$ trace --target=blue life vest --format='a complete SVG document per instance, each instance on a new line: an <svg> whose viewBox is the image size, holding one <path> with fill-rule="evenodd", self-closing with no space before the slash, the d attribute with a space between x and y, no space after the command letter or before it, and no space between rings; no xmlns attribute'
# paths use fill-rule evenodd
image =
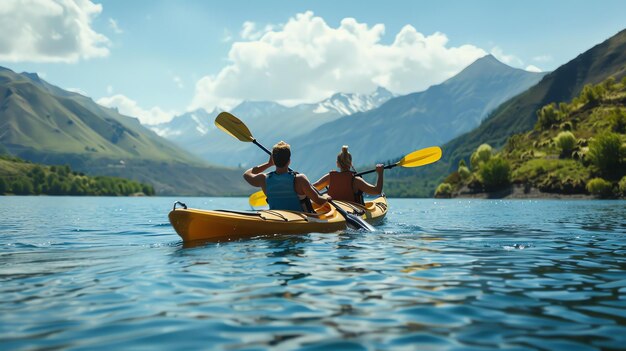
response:
<svg viewBox="0 0 626 351"><path fill-rule="evenodd" d="M303 207L295 188L295 180L296 174L292 172L283 173L279 174L275 172L271 172L267 174L265 190L270 209L279 210L304 211Z"/></svg>

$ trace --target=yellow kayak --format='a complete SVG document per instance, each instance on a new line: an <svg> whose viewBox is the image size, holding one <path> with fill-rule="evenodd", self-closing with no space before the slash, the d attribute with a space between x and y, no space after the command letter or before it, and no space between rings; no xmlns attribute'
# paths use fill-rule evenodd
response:
<svg viewBox="0 0 626 351"><path fill-rule="evenodd" d="M327 204L315 209L316 213L308 213L292 211L274 210L246 211L214 210L204 210L187 208L184 204L177 202L169 215L170 222L184 242L199 240L227 240L243 238L261 235L282 233L289 234L299 234L315 232L328 233L346 229L346 221L336 209ZM334 201L347 212L360 216L372 225L381 224L387 212L386 197L382 196L362 205L348 202ZM179 203L183 208L177 207Z"/></svg>

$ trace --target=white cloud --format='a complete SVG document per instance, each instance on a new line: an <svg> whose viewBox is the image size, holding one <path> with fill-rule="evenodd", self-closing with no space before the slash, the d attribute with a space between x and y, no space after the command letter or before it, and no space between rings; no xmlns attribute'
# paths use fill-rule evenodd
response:
<svg viewBox="0 0 626 351"><path fill-rule="evenodd" d="M534 65L528 65L525 69L526 71L533 72L542 72L542 70L536 66Z"/></svg>
<svg viewBox="0 0 626 351"><path fill-rule="evenodd" d="M261 38L265 34L273 30L274 30L275 26L268 24L262 29L257 30L256 23L249 21L243 23L240 33L241 38L245 40L257 40Z"/></svg>
<svg viewBox="0 0 626 351"><path fill-rule="evenodd" d="M492 47L491 54L495 57L500 61L510 66L515 67L521 67L525 64L524 63L521 59L513 55L510 55L504 54L503 50L499 47L497 46L493 48Z"/></svg>
<svg viewBox="0 0 626 351"><path fill-rule="evenodd" d="M153 107L149 109L145 109L139 106L137 102L121 94L117 94L109 97L104 97L97 100L97 103L103 106L111 108L117 108L120 114L138 118L142 124L156 124L169 121L177 114L175 111L164 111L159 107Z"/></svg>
<svg viewBox="0 0 626 351"><path fill-rule="evenodd" d="M174 82L179 89L183 89L184 87L183 81L182 80L179 76L175 75L174 74L173 78L172 78Z"/></svg>
<svg viewBox="0 0 626 351"><path fill-rule="evenodd" d="M116 20L109 18L109 25L112 30L117 34L122 34L123 32L122 28L121 30Z"/></svg>
<svg viewBox="0 0 626 351"><path fill-rule="evenodd" d="M256 27L255 23L249 21L245 21L243 25L240 34L241 38L246 39L252 39L253 33L255 31Z"/></svg>
<svg viewBox="0 0 626 351"><path fill-rule="evenodd" d="M269 100L292 104L297 103L319 101L338 91L364 93L373 91L378 86L382 86L396 93L403 94L423 90L452 76L472 62L486 54L483 49L470 45L449 48L447 35L438 32L431 35L424 35L408 24L395 35L395 40L390 44L380 43L386 27L381 24L369 26L352 18L344 18L337 28L332 28L320 17L314 16L312 12L306 12L289 19L286 24L274 27L267 26L259 32L253 22L245 22L240 36L248 40L233 43L228 56L229 64L214 75L202 77L196 84L196 92L189 109L203 107L210 110L217 106L225 107L243 100Z"/></svg>
<svg viewBox="0 0 626 351"><path fill-rule="evenodd" d="M81 59L87 59L97 57L103 57L109 55L109 41L107 37L91 29L91 20L102 12L102 5L93 3L88 0L1 0L0 5L0 60L14 62L76 62Z"/></svg>
<svg viewBox="0 0 626 351"><path fill-rule="evenodd" d="M113 94L114 90L113 86L112 85L108 85L106 89L108 95L109 93L109 95Z"/></svg>
<svg viewBox="0 0 626 351"><path fill-rule="evenodd" d="M552 56L548 55L540 55L532 58L533 61L540 62L548 62L553 60Z"/></svg>

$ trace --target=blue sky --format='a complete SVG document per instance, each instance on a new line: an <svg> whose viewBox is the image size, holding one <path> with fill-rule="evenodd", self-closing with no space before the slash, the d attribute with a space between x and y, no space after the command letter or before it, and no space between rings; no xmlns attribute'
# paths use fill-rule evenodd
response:
<svg viewBox="0 0 626 351"><path fill-rule="evenodd" d="M5 0L0 3L6 27L0 29L0 65L18 71L38 72L48 81L63 88L76 89L108 106L118 106L124 113L136 115L145 121L155 122L192 108L230 107L242 100L274 100L289 104L318 100L335 92L366 92L382 85L399 94L422 90L451 76L478 57L490 52L509 65L520 68L552 70L626 27L626 1L227 1L99 1L41 0L21 1ZM57 33L45 48L25 48L26 39L11 31L28 23L50 23L34 26L34 30ZM72 15L70 8L80 8L75 15L90 30L63 27L57 19ZM63 38L80 32L82 44ZM54 17L54 5L67 8ZM58 42L65 47L49 49ZM14 20L10 29L7 18Z"/></svg>

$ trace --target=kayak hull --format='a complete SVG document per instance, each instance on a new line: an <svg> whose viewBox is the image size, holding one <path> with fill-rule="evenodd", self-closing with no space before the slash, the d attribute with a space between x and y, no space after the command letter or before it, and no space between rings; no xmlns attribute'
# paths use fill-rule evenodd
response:
<svg viewBox="0 0 626 351"><path fill-rule="evenodd" d="M242 211L210 210L189 209L175 208L169 214L169 220L175 230L185 243L200 240L231 240L269 234L300 234L316 232L323 233L335 232L346 229L346 220L329 204L316 208L316 214L308 214L303 212L268 210L246 212ZM386 197L382 196L363 205L335 201L338 205L348 212L360 216L373 225L381 224L387 212Z"/></svg>

